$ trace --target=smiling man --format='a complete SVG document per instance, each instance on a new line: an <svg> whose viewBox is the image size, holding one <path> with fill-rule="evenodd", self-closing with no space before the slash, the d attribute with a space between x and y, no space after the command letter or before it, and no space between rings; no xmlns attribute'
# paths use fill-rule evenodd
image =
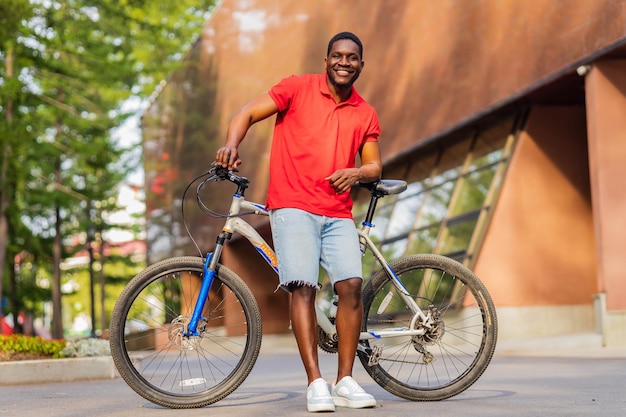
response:
<svg viewBox="0 0 626 417"><path fill-rule="evenodd" d="M351 213L352 205L349 190L357 181L370 182L380 178L382 167L378 142L380 128L376 112L352 87L364 67L362 42L352 32L341 32L330 39L324 63L325 73L289 76L244 106L230 121L226 144L216 152L216 163L231 169L242 163L237 150L251 125L277 113L270 157L270 177L267 200L275 249L279 264L280 287L291 294L291 316L292 326L308 380L307 397L307 411L334 411L336 406L355 408L376 407L375 398L364 391L351 376L358 342L363 311L361 294L362 272L358 237ZM317 325L314 307L320 265L326 270L338 297L336 324L338 336L338 369L331 393L319 369L317 350ZM356 166L356 154L360 154L360 166Z"/></svg>

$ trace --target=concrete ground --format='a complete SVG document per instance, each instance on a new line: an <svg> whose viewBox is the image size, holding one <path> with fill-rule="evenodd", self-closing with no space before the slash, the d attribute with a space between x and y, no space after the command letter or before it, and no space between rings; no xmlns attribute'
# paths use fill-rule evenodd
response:
<svg viewBox="0 0 626 417"><path fill-rule="evenodd" d="M619 416L626 415L626 398L623 394L626 383L626 349L603 349L595 335L568 335L568 336L521 342L501 342L486 373L468 390L453 398L437 402L412 402L401 399L385 391L371 380L357 361L355 365L355 376L366 390L377 397L378 405L375 409L360 410L338 409L335 415L396 417L433 416ZM304 372L291 336L270 336L265 338L257 364L246 381L231 395L218 403L201 409L173 410L160 407L146 401L131 390L120 378L56 383L34 383L26 385L8 385L0 388L0 417L122 417L160 417L181 416L242 417L311 415L306 412ZM320 353L320 363L324 376L329 382L334 378L336 355Z"/></svg>

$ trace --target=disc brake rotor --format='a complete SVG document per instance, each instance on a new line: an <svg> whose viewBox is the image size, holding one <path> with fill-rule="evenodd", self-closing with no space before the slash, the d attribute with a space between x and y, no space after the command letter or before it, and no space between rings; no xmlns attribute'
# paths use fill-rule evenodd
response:
<svg viewBox="0 0 626 417"><path fill-rule="evenodd" d="M188 336L188 327L191 317L182 315L172 320L168 330L168 339L172 345L181 350L194 350L200 342L202 333L206 330L206 322L203 320L199 321L197 328L198 335Z"/></svg>

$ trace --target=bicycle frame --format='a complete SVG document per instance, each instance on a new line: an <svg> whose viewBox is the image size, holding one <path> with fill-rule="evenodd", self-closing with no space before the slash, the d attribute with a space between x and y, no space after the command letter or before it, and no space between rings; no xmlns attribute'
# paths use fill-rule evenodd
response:
<svg viewBox="0 0 626 417"><path fill-rule="evenodd" d="M223 399L242 384L254 366L261 349L263 325L261 312L254 294L241 276L221 263L224 246L238 232L237 239L247 239L276 273L280 272L275 251L264 239L264 228L255 227L260 219L265 224L269 217L249 219L247 215L269 216L270 212L262 205L244 199L249 183L248 179L214 163L209 171L194 179L184 191L182 201L191 187L198 182L195 194L199 210L208 216L222 219L215 246L211 253L202 252L185 222L185 228L201 256L174 256L151 265L136 275L122 291L111 314L110 340L111 356L120 375L131 388L144 398L156 404L173 408L203 407ZM377 203L381 197L390 196L392 200L410 187L404 180L383 179L354 185L370 192L369 207L360 225L354 225L365 262L377 270L362 281L362 298L363 308L356 351L358 359L375 382L390 393L411 401L438 401L458 394L473 384L484 372L494 354L497 338L497 318L494 304L485 286L473 272L455 260L438 254L412 254L386 261L375 234L371 237ZM346 307L326 281L315 298L314 310L317 320L313 329L317 337L317 348L328 353L338 352L341 346L335 323ZM203 189L213 181L228 181L236 186L227 215L217 213L205 204Z"/></svg>
<svg viewBox="0 0 626 417"><path fill-rule="evenodd" d="M214 252L207 255L204 267L204 277L199 294L186 334L190 336L198 336L197 327L200 320L215 273L225 241L229 239L233 233L239 233L250 242L257 251L277 274L279 271L277 259L274 251L261 235L247 222L238 215L246 210L251 214L269 216L269 212L263 205L247 201L243 195L236 193L233 197L228 215L219 238ZM366 340L377 339L390 336L415 336L424 334L425 330L416 326L417 322L427 323L429 319L411 296L369 236L370 229L374 225L364 222L361 229L357 230L361 244L363 253L368 248L388 275L401 296L414 314L409 328L386 329L379 332L361 332L359 340ZM336 330L335 326L316 303L315 308L318 325L331 337L336 337ZM359 345L359 349L364 349L363 345Z"/></svg>

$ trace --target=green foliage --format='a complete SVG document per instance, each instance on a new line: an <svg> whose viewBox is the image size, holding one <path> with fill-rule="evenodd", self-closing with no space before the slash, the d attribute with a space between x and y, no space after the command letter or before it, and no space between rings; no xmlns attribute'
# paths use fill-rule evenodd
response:
<svg viewBox="0 0 626 417"><path fill-rule="evenodd" d="M18 33L23 20L31 18L32 12L32 8L29 0L3 0L0 4L0 41L4 42L13 39L16 33Z"/></svg>
<svg viewBox="0 0 626 417"><path fill-rule="evenodd" d="M66 0L49 2L30 0L1 0L0 5L0 149L0 219L7 219L8 229L0 241L0 272L0 297L10 288L10 309L29 308L34 313L42 297L49 297L50 289L35 292L38 276L45 275L52 280L52 289L58 290L67 276L55 276L59 260L52 255L56 249L63 258L69 255L56 237L84 236L89 225L94 224L100 234L112 227L106 223L107 214L117 210L117 186L134 167L125 155L128 150L114 142L110 132L132 114L122 105L133 94L145 99L170 72L181 64L183 56L198 36L214 4L213 0L179 0L175 2L158 2L143 0ZM12 265L16 255L29 259L28 265ZM55 323L61 319L60 311L55 309Z"/></svg>
<svg viewBox="0 0 626 417"><path fill-rule="evenodd" d="M104 274L106 278L104 289L106 295L105 300L104 312L98 310L97 315L104 314L106 323L109 322L115 303L127 283L145 267L145 262L132 262L127 257L122 261L120 256L109 256L104 263ZM89 315L90 306L89 301L90 281L89 273L86 266L82 268L76 268L66 272L65 276L66 282L72 282L77 289L75 292L64 294L64 302L66 307L66 312L65 317L71 319L81 314ZM99 272L96 272L94 287L94 291L98 299L102 290L98 276ZM81 337L85 334L73 334L66 332L71 337ZM71 324L71 320L65 323L66 328Z"/></svg>
<svg viewBox="0 0 626 417"><path fill-rule="evenodd" d="M65 347L67 343L63 340L47 340L37 336L34 337L17 334L7 335L0 335L0 360L5 359L9 359L13 357L17 354L40 355L56 358L61 357L61 352Z"/></svg>

